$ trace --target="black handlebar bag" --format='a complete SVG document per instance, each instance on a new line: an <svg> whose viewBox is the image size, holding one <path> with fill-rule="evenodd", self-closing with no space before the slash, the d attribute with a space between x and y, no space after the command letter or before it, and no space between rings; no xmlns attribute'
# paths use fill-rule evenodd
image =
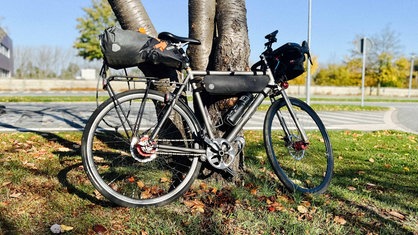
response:
<svg viewBox="0 0 418 235"><path fill-rule="evenodd" d="M284 81L291 80L304 73L305 71L304 65L305 57L303 49L299 44L295 43L286 43L272 52L272 56L267 60L276 80Z"/></svg>

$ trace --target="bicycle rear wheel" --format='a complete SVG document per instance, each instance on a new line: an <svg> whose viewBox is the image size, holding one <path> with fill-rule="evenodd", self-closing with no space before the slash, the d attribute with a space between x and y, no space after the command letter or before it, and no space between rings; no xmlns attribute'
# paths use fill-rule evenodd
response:
<svg viewBox="0 0 418 235"><path fill-rule="evenodd" d="M199 145L194 138L199 129L199 126L184 103L178 101L169 117L153 140L149 137L161 118L165 106L163 94L150 90L145 100L145 90L130 90L107 100L96 109L90 118L83 133L81 151L84 168L90 180L96 189L109 200L119 205L132 207L137 206L163 205L174 200L183 194L191 185L199 172L201 165L197 154L183 153L182 149L188 148L199 149ZM169 146L178 149L173 151L163 151L158 147L162 145ZM141 104L144 109L140 112ZM136 133L135 128L139 129Z"/></svg>
<svg viewBox="0 0 418 235"><path fill-rule="evenodd" d="M301 134L289 112L284 99L281 99L273 103L266 114L264 125L264 142L269 160L276 174L288 190L292 192L297 191L304 193L323 193L329 185L333 174L333 168L334 164L332 148L328 134L320 118L311 107L299 99L293 98L289 98L295 112L297 118L305 131L309 141L308 145L303 144ZM284 124L290 132L288 136L284 130ZM280 120L280 116L284 117Z"/></svg>

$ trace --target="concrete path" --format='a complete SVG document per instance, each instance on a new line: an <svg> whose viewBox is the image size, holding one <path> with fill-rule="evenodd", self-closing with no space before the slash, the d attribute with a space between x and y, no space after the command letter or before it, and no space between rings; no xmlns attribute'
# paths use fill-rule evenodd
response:
<svg viewBox="0 0 418 235"><path fill-rule="evenodd" d="M4 103L5 108L0 108L0 132L31 131L53 132L54 131L81 131L96 106L95 102L88 102L84 103ZM318 112L327 129L332 130L360 130L364 131L385 130L390 129L410 132L418 134L418 127L413 126L416 122L417 114L412 113L410 118L403 115L400 116L411 123L400 120L399 115L403 108L392 108L388 111L340 112ZM265 113L259 112L246 124L245 129L262 129ZM409 120L413 117L413 121Z"/></svg>

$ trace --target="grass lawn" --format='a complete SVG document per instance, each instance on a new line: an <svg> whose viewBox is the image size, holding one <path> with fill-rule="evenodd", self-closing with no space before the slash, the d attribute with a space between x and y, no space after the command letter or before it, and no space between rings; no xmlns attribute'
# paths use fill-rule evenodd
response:
<svg viewBox="0 0 418 235"><path fill-rule="evenodd" d="M333 131L329 133L333 144L335 163L335 174L327 193L320 195L288 194L272 171L267 160L260 131L246 131L246 165L247 171L241 186L199 179L183 197L167 206L144 208L122 208L111 204L95 191L84 173L80 156L80 132L56 133L0 133L0 234L49 234L50 227L54 224L66 225L67 234L96 234L100 230L105 234L305 234L418 234L418 166L418 135L391 131L364 132L350 131Z"/></svg>

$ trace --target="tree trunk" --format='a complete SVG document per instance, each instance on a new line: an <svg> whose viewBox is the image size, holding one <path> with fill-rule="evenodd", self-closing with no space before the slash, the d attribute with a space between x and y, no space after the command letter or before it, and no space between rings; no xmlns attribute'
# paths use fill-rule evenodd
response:
<svg viewBox="0 0 418 235"><path fill-rule="evenodd" d="M213 62L213 69L220 71L249 71L249 59L250 51L246 13L245 0L217 0L216 27L218 30L218 36L214 41ZM240 152L235 161L230 167L236 174L232 180L237 184L241 179L240 174L243 169L244 163L244 153ZM216 118L216 116L211 113L217 111L215 106L221 107L229 107L235 103L236 99L225 99L213 104L209 110L211 117ZM224 133L220 132L219 135ZM243 135L241 130L241 135Z"/></svg>
<svg viewBox="0 0 418 235"><path fill-rule="evenodd" d="M217 0L217 6L216 23L219 35L214 46L214 69L222 71L229 70L242 71L249 70L249 56L250 52L247 23L246 14L245 0Z"/></svg>
<svg viewBox="0 0 418 235"><path fill-rule="evenodd" d="M201 70L238 71L249 70L249 52L250 54L246 15L245 0L217 0L215 5L215 0L189 0L189 24L190 36L202 40L202 46L190 46L188 52L192 59L192 68ZM219 113L229 108L234 104L236 99L232 99L225 97L213 97L203 93L203 100L213 124L218 122L219 118ZM230 168L236 173L240 173L243 162L243 153L240 153L239 160L237 158ZM216 137L222 137L225 132L225 128L213 130ZM235 177L233 181L238 182L240 177ZM217 177L219 180L223 177ZM216 7L216 11L212 10Z"/></svg>
<svg viewBox="0 0 418 235"><path fill-rule="evenodd" d="M141 1L142 0L108 0L109 3L118 21L123 29L127 29L137 31L141 28L143 28L146 34L152 37L157 37L157 32L152 23Z"/></svg>
<svg viewBox="0 0 418 235"><path fill-rule="evenodd" d="M209 62L209 57L212 50L212 46L214 34L214 27L216 8L216 0L189 0L189 37L197 39L201 41L201 45L189 45L188 52L192 57L191 64L192 69L197 70L207 70Z"/></svg>

